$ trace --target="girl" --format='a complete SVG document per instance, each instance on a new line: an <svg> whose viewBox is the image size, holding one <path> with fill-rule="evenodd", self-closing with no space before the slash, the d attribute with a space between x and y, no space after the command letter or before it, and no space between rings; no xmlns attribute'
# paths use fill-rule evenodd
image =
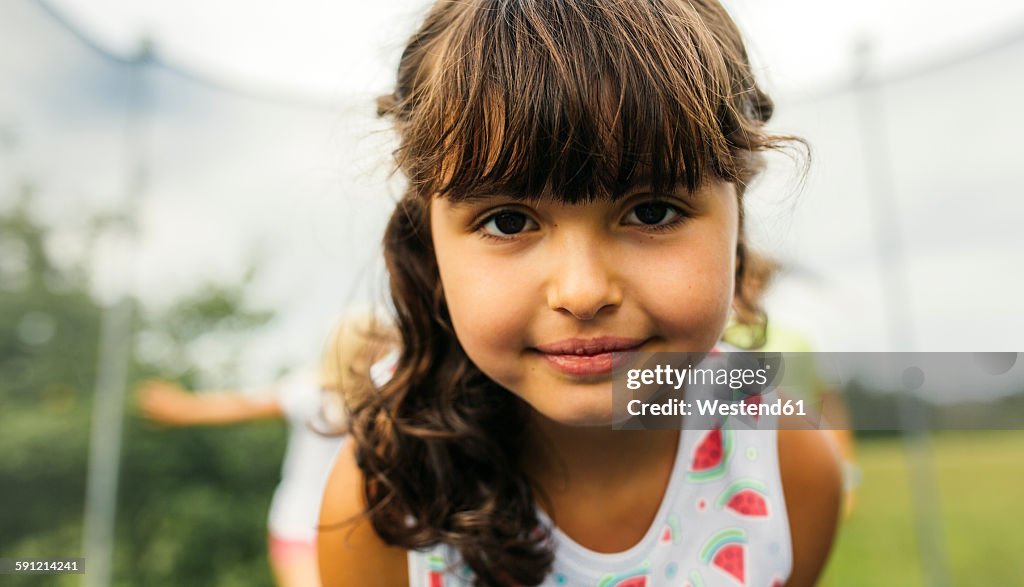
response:
<svg viewBox="0 0 1024 587"><path fill-rule="evenodd" d="M764 133L773 104L755 83L736 27L716 0L441 0L409 42L399 65L397 89L379 101L379 111L394 120L401 139L396 161L410 182L389 223L384 242L402 348L392 378L353 406L353 447L342 453L329 481L321 517L320 566L326 585L809 585L815 581L830 549L840 500L840 475L832 447L819 431L728 433L696 430L612 431L610 366L613 351L709 351L719 340L731 308L743 319L759 315L757 301L738 284L757 260L744 245L742 203L745 188L759 169L760 153L788 140ZM750 479L765 491L764 509L753 519L728 515L714 500ZM721 476L711 481L692 475L698 447L732 454Z"/></svg>

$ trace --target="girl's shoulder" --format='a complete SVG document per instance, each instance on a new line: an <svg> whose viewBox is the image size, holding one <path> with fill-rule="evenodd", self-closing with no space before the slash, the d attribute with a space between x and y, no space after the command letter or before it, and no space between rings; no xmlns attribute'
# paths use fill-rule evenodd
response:
<svg viewBox="0 0 1024 587"><path fill-rule="evenodd" d="M363 474L355 462L354 443L350 442L340 453L330 475L323 498L317 547L322 584L326 587L357 585L384 585L401 587L408 585L407 555L405 550L387 545L381 540L364 514L366 505L363 493Z"/></svg>
<svg viewBox="0 0 1024 587"><path fill-rule="evenodd" d="M842 500L842 478L839 451L828 431L813 429L798 429L794 422L780 421L778 435L779 464L789 521L793 552L793 570L787 587L815 584L826 562L838 525Z"/></svg>

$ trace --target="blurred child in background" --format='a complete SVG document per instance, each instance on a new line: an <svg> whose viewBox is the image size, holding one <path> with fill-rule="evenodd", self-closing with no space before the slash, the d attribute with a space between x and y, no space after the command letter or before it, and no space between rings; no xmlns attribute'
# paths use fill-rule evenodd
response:
<svg viewBox="0 0 1024 587"><path fill-rule="evenodd" d="M267 389L258 391L214 390L193 393L172 382L159 380L146 381L138 391L139 411L148 419L166 426L227 425L262 419L283 418L288 422L289 434L280 481L273 495L268 518L269 559L278 585L282 587L316 587L320 585L316 555L316 529L323 489L327 474L347 430L347 418L341 395L358 393L365 385L370 365L388 350L393 339L370 313L346 315L336 326L325 348L319 373L295 370ZM326 428L339 434L325 435Z"/></svg>

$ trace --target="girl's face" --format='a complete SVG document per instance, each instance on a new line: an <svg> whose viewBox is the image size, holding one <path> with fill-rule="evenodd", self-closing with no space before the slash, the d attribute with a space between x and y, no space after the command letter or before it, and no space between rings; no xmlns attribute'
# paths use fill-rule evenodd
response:
<svg viewBox="0 0 1024 587"><path fill-rule="evenodd" d="M611 351L708 351L719 339L733 298L739 209L733 184L710 181L696 193L657 194L638 189L618 201L603 200L574 206L547 199L524 202L501 196L490 196L457 203L435 196L430 205L431 230L443 289L456 334L467 355L484 373L550 419L566 425L607 425L611 420Z"/></svg>

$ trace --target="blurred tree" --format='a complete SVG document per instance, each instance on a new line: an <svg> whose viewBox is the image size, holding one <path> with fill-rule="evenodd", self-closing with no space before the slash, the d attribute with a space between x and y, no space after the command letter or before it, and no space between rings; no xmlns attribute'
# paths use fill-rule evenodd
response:
<svg viewBox="0 0 1024 587"><path fill-rule="evenodd" d="M0 449L0 556L34 558L78 555L80 551L92 392L95 381L102 305L92 291L89 276L95 241L117 218L95 214L83 221L77 258L55 258L52 245L57 231L34 214L32 188L24 186L14 206L0 211ZM224 429L161 430L135 417L134 405L126 408L113 578L116 585L273 585L265 557L265 518L272 490L277 481L285 437L284 425L273 421ZM237 375L236 352L220 353L232 359L216 364L198 361L193 349L198 341L236 348L274 316L271 311L246 307L246 290L257 273L254 267L237 283L203 284L162 310L138 306L135 339L139 344L131 365L132 383L157 374L189 385L202 378L218 380ZM7 576L4 585L78 585L75 576Z"/></svg>
<svg viewBox="0 0 1024 587"><path fill-rule="evenodd" d="M77 264L58 268L46 248L51 236L50 230L31 214L32 188L24 186L18 204L0 215L0 332L5 333L0 339L0 401L38 403L41 399L49 403L57 402L67 406L73 390L87 390L94 383L100 308L89 291L85 268Z"/></svg>

